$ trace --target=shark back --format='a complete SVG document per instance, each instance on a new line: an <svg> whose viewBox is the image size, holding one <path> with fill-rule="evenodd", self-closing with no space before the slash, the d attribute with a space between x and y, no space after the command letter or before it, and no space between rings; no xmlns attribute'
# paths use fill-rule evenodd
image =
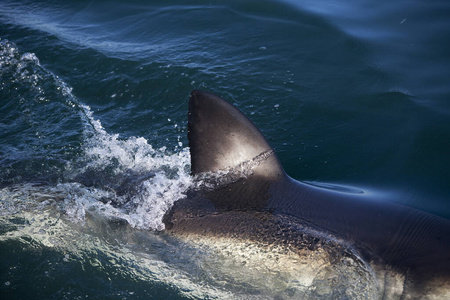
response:
<svg viewBox="0 0 450 300"><path fill-rule="evenodd" d="M333 260L337 249L349 257L356 255L352 259L357 266L360 258L377 277L381 298L397 298L404 299L436 296L440 299L450 298L450 220L391 202L368 199L362 194L338 191L295 181L286 175L275 152L255 125L236 108L218 96L196 90L191 93L189 101L188 134L191 156L191 171L198 181L209 181L207 185L191 190L185 199L177 201L164 219L167 228L181 236L208 237L212 240L229 239L238 242L246 241L264 246L284 247L302 257L306 251L323 252L329 259L330 268L334 269Z"/></svg>

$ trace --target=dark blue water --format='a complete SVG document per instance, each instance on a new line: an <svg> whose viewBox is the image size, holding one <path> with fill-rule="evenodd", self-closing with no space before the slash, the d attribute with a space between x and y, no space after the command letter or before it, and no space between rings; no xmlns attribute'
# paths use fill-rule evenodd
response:
<svg viewBox="0 0 450 300"><path fill-rule="evenodd" d="M380 201L394 201L450 218L450 11L448 1L208 1L85 1L2 1L0 7L0 174L1 226L0 291L10 299L27 298L75 299L89 297L124 299L153 298L219 298L228 292L226 286L203 285L171 257L161 257L161 251L155 250L152 258L138 236L142 234L155 249L167 247L144 232L163 229L161 217L189 186L189 158L186 127L187 101L190 90L198 88L214 92L236 105L259 127L278 154L287 173L298 180L351 186L379 196ZM117 217L129 223L133 243L127 237L113 239L118 233L110 223L102 233L88 217L100 212L109 218ZM171 267L155 266L161 261Z"/></svg>

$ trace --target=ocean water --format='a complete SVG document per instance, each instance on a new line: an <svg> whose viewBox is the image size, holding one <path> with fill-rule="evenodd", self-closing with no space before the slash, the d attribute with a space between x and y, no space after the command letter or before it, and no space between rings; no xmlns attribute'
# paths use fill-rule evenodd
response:
<svg viewBox="0 0 450 300"><path fill-rule="evenodd" d="M0 7L0 289L2 299L73 299L96 298L121 299L252 298L271 297L262 289L216 280L191 257L202 255L164 236L163 214L191 187L189 150L187 139L187 100L191 89L203 89L220 95L242 110L261 130L278 154L287 173L295 179L324 185L353 187L377 195L380 201L392 201L450 218L450 17L450 3L446 1L330 1L159 1L3 1Z"/></svg>

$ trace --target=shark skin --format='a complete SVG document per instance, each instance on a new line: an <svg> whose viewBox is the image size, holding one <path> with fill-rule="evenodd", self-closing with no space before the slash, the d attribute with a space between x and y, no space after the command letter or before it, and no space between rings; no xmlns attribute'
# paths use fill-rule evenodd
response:
<svg viewBox="0 0 450 300"><path fill-rule="evenodd" d="M297 257L295 262L307 258L310 269L299 269L290 273L310 273L326 264L328 275L335 270L361 274L364 278L358 281L367 282L357 293L371 292L360 297L347 293L344 298L403 299L450 299L450 220L392 202L367 200L363 194L332 190L294 180L285 173L275 152L255 125L236 108L223 99L211 93L193 90L189 98L188 135L191 157L191 172L199 186L187 192L186 198L177 201L164 218L167 232L181 239L205 239L212 241L227 240L228 244L245 242L269 249L284 249L280 252L289 253L288 258ZM316 298L314 294L303 294L292 298ZM323 298L335 298L332 290ZM348 275L347 284L351 285L352 275ZM306 285L313 285L316 279L312 278ZM347 268L346 261L351 261L351 269ZM320 260L316 267L315 260Z"/></svg>

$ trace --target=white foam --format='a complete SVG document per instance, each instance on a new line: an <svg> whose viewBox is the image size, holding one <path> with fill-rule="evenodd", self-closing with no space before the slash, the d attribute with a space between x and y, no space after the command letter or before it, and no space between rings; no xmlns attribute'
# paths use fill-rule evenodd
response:
<svg viewBox="0 0 450 300"><path fill-rule="evenodd" d="M190 168L190 156L188 148L182 148L181 141L177 145L183 150L170 154L165 147L154 149L144 137L131 137L127 139L120 139L118 134L108 134L99 120L94 119L92 112L88 106L80 105L87 119L86 136L83 159L86 163L82 170L77 170L78 173L91 169L101 171L108 168L120 176L126 176L130 173L155 173L150 178L138 183L133 187L136 191L128 201L127 207L121 210L121 217L134 227L142 229L164 230L162 219L164 215L170 208L175 201L183 197L186 190L191 186L192 182L189 172ZM112 199L118 196L108 195Z"/></svg>

